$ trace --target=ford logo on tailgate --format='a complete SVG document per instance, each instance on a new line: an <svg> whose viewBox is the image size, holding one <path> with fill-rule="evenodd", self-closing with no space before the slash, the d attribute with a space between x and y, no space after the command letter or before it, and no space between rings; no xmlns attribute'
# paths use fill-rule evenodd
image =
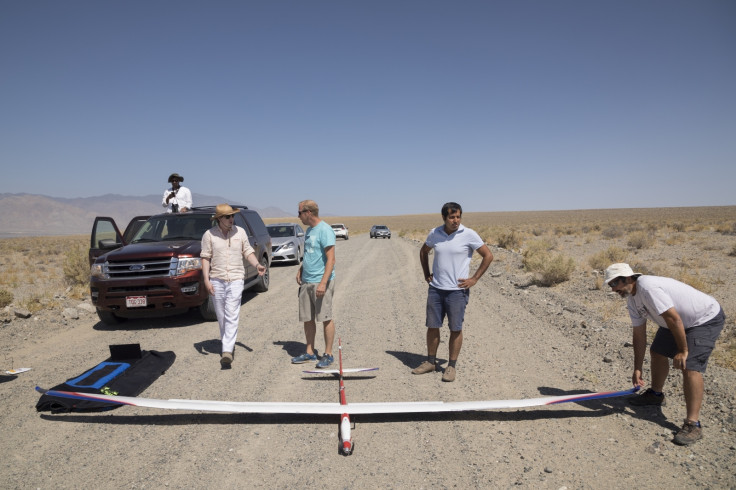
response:
<svg viewBox="0 0 736 490"><path fill-rule="evenodd" d="M129 268L130 271L140 271L145 270L145 265L139 264L134 264L136 265L131 265Z"/></svg>

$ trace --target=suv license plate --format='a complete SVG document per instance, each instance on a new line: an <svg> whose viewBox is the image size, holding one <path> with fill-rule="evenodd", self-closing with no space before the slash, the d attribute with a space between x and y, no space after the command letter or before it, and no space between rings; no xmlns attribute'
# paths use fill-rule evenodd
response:
<svg viewBox="0 0 736 490"><path fill-rule="evenodd" d="M126 296L126 307L130 308L145 307L147 306L147 296Z"/></svg>

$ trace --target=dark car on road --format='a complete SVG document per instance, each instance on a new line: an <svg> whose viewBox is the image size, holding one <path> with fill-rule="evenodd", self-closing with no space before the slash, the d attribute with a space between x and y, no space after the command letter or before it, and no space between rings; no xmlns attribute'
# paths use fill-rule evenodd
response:
<svg viewBox="0 0 736 490"><path fill-rule="evenodd" d="M125 232L121 234L114 220L108 217L97 217L93 226L89 253L91 268L90 288L91 298L100 319L106 324L115 324L126 318L155 317L181 313L195 307L206 321L216 319L212 302L202 282L201 239L204 232L213 226L214 206L194 207L187 212L135 217L127 226ZM234 224L244 229L260 263L268 269L263 276L259 276L256 269L245 259L245 289L252 288L256 291L267 291L269 286L271 257L271 239L259 213L244 206L232 205L239 210L234 216Z"/></svg>
<svg viewBox="0 0 736 490"><path fill-rule="evenodd" d="M370 238L386 238L391 239L391 231L387 226L383 225L374 225L370 231Z"/></svg>
<svg viewBox="0 0 736 490"><path fill-rule="evenodd" d="M267 228L272 240L272 259L273 263L280 262L293 262L297 264L301 263L304 252L304 246L305 234L303 229L300 225L292 223L277 223L268 225Z"/></svg>

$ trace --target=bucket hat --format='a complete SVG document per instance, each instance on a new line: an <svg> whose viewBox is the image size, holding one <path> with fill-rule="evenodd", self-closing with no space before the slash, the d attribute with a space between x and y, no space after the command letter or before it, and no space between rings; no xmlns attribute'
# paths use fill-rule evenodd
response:
<svg viewBox="0 0 736 490"><path fill-rule="evenodd" d="M224 216L234 215L238 212L238 208L233 208L228 204L218 204L215 210L215 214L212 218L212 220L216 220Z"/></svg>
<svg viewBox="0 0 736 490"><path fill-rule="evenodd" d="M637 277L643 275L640 273L635 273L628 264L624 263L616 263L609 266L605 271L605 275L604 282L607 284L614 279L618 277Z"/></svg>
<svg viewBox="0 0 736 490"><path fill-rule="evenodd" d="M180 175L177 173L172 173L168 178L168 182L171 183L174 178L178 179L178 181L183 182L184 180L184 178Z"/></svg>

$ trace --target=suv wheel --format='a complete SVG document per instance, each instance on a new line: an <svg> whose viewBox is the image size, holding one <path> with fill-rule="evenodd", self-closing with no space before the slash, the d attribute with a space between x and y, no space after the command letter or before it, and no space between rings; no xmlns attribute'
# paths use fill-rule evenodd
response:
<svg viewBox="0 0 736 490"><path fill-rule="evenodd" d="M268 291L269 286L270 282L270 270L267 258L265 257L261 258L261 263L266 269L266 270L263 276L259 276L259 280L253 288L254 291L260 292L264 292Z"/></svg>
<svg viewBox="0 0 736 490"><path fill-rule="evenodd" d="M212 296L208 296L207 300L203 304L199 306L199 312L202 318L207 321L212 321L217 320L215 309Z"/></svg>
<svg viewBox="0 0 736 490"><path fill-rule="evenodd" d="M99 318L104 324L111 325L115 325L125 321L125 318L118 317L113 313L109 311L98 308L97 307L96 311Z"/></svg>

